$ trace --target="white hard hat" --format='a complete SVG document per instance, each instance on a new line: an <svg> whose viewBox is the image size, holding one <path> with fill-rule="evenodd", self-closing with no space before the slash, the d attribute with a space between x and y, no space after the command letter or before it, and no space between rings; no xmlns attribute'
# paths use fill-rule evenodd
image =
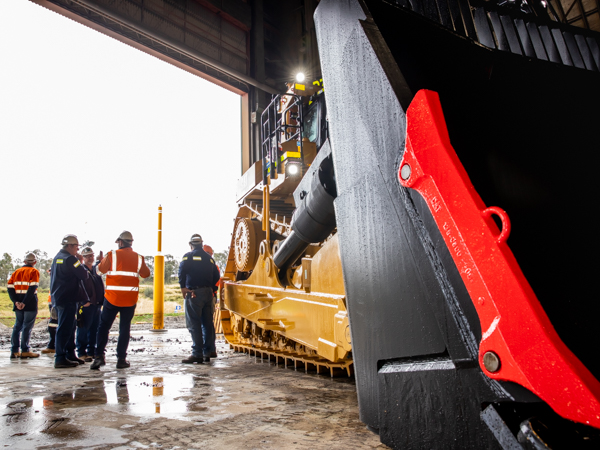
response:
<svg viewBox="0 0 600 450"><path fill-rule="evenodd" d="M78 239L76 235L72 234L68 234L63 237L63 239L61 245L65 245L74 244L79 245Z"/></svg>
<svg viewBox="0 0 600 450"><path fill-rule="evenodd" d="M93 255L94 253L93 249L90 247L85 247L81 252L81 254L82 256Z"/></svg>
<svg viewBox="0 0 600 450"><path fill-rule="evenodd" d="M131 242L134 240L131 233L128 231L123 231L119 236L115 242L117 242L120 240Z"/></svg>
<svg viewBox="0 0 600 450"><path fill-rule="evenodd" d="M193 234L191 238L190 239L189 243L195 245L202 244L203 242L201 235L197 234Z"/></svg>
<svg viewBox="0 0 600 450"><path fill-rule="evenodd" d="M25 257L24 261L27 262L33 262L37 261L37 258L35 254L33 253L28 253Z"/></svg>

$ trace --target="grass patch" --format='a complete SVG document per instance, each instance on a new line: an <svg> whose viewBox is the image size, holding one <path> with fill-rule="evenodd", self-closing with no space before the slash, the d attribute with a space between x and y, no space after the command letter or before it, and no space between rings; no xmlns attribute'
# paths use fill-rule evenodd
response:
<svg viewBox="0 0 600 450"><path fill-rule="evenodd" d="M6 287L0 287L0 317L8 315L14 318L13 313L13 304L9 297L8 292ZM48 301L49 289L38 289L38 306L39 314L47 318L49 316L48 305Z"/></svg>
<svg viewBox="0 0 600 450"><path fill-rule="evenodd" d="M132 321L132 324L141 323L153 323L153 314L139 314L141 315L136 315ZM166 313L168 314L164 314L164 318L169 316L174 317L182 316L185 314L183 313Z"/></svg>
<svg viewBox="0 0 600 450"><path fill-rule="evenodd" d="M13 311L13 304L10 298L6 287L0 287L0 323L12 328L14 326L15 318ZM49 289L38 289L38 315L36 319L36 324L43 320L49 319L48 301ZM165 302L174 302L183 306L183 298L181 295L180 288L178 284L166 285L164 298ZM152 285L146 285L142 284L140 287L140 299L145 298L149 300L153 300L153 294L154 290ZM153 314L140 314L136 315L132 323L141 322L153 322ZM164 316L179 316L184 313L168 313Z"/></svg>
<svg viewBox="0 0 600 450"><path fill-rule="evenodd" d="M172 284L170 285L165 285L164 297L164 301L167 302L171 301L183 305L183 298L181 294L181 287L177 284ZM140 297L146 298L150 300L154 300L154 289L153 285L142 284L140 287Z"/></svg>

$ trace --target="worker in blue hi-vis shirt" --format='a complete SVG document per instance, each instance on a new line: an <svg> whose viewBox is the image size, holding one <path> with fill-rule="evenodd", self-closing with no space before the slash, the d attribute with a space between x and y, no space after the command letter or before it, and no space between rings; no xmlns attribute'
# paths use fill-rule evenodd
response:
<svg viewBox="0 0 600 450"><path fill-rule="evenodd" d="M186 325L192 337L192 355L181 362L188 364L209 362L212 349L214 345L214 326L212 318L213 308L213 296L217 289L217 284L220 278L220 273L212 257L204 251L202 237L198 234L193 234L189 243L192 251L184 255L179 267L179 282L182 294L185 300L185 307Z"/></svg>
<svg viewBox="0 0 600 450"><path fill-rule="evenodd" d="M50 287L52 304L58 314L58 326L56 331L55 354L54 368L65 368L76 367L85 362L75 356L75 328L77 307L79 303L87 304L86 296L82 297L85 292L80 282L88 278L88 273L80 262L81 255L78 254L79 244L76 235L66 235L62 241L62 248L52 261Z"/></svg>

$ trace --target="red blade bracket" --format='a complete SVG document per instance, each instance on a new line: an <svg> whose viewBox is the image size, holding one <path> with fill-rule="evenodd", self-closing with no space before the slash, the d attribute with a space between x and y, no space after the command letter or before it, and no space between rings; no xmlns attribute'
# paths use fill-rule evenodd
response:
<svg viewBox="0 0 600 450"><path fill-rule="evenodd" d="M510 221L506 212L497 207L486 207L473 186L450 141L438 94L432 91L420 90L407 110L407 130L406 147L399 169L399 180L402 186L416 190L425 200L452 256L477 311L481 323L482 337L479 348L479 363L484 373L492 379L515 382L533 392L564 418L600 428L600 383L560 339L532 289L526 279L506 242L510 233ZM503 224L500 231L492 218L496 214Z"/></svg>

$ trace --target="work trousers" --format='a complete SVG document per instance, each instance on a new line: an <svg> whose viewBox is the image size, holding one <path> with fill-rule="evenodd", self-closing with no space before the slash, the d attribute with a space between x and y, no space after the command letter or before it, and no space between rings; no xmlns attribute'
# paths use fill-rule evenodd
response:
<svg viewBox="0 0 600 450"><path fill-rule="evenodd" d="M48 343L47 346L48 349L55 349L55 345L56 331L58 323L58 319L53 319L52 316L52 306L51 304L47 305L49 306L50 317L48 325L48 331L50 338Z"/></svg>
<svg viewBox="0 0 600 450"><path fill-rule="evenodd" d="M58 326L56 330L56 345L55 362L63 362L67 359L74 360L76 356L75 353L75 335L77 303L73 302L60 306L55 306L58 314Z"/></svg>
<svg viewBox="0 0 600 450"><path fill-rule="evenodd" d="M100 317L100 323L97 336L96 345L95 358L103 357L105 352L106 346L108 342L109 333L117 314L120 313L119 336L117 346L117 358L122 360L126 358L130 337L130 328L131 322L134 316L136 305L125 307L115 306L105 299Z"/></svg>
<svg viewBox="0 0 600 450"><path fill-rule="evenodd" d="M215 346L215 336L213 320L213 293L211 287L207 287L193 290L195 296L193 299L190 293L185 297L185 309L186 325L191 335L192 341L192 356L198 358L205 356L209 357Z"/></svg>
<svg viewBox="0 0 600 450"><path fill-rule="evenodd" d="M13 329L11 340L11 353L18 353L20 346L21 352L29 352L29 342L32 329L34 325L37 314L37 311L28 311L19 310L15 311L16 319Z"/></svg>
<svg viewBox="0 0 600 450"><path fill-rule="evenodd" d="M79 356L86 355L94 356L95 352L96 342L101 312L101 305L90 305L87 307L83 307L80 315L80 319L77 324L76 341L77 352Z"/></svg>

